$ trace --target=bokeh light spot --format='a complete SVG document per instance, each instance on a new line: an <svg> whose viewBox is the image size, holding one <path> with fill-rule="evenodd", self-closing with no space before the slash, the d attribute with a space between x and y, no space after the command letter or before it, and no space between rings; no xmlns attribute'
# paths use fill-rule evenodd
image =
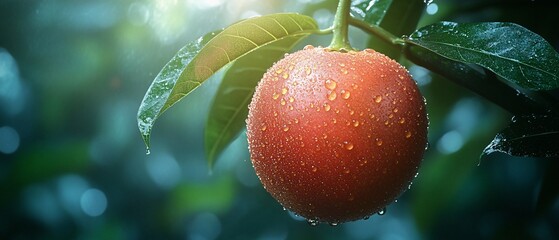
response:
<svg viewBox="0 0 559 240"><path fill-rule="evenodd" d="M100 189L90 188L83 193L81 197L80 202L81 207L85 214L94 217L102 215L105 211L107 207L107 199L105 195Z"/></svg>
<svg viewBox="0 0 559 240"><path fill-rule="evenodd" d="M20 144L20 137L18 133L14 128L7 126L2 126L4 127L0 127L0 152L4 153L5 154L10 154L15 152L18 148Z"/></svg>

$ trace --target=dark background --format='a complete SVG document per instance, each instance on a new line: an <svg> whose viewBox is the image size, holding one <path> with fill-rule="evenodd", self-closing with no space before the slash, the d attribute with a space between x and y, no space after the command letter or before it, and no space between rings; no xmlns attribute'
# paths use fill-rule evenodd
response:
<svg viewBox="0 0 559 240"><path fill-rule="evenodd" d="M490 102L420 67L404 62L418 83L427 101L430 120L429 147L418 176L410 189L388 207L385 215L332 227L325 225L311 227L301 219L285 211L262 188L251 166L244 132L223 154L210 175L203 150L203 131L211 98L221 80L213 78L162 116L154 128L151 153L147 155L136 124L136 113L143 96L154 77L180 47L210 31L224 27L243 18L277 12L300 12L315 17L322 29L330 26L337 2L316 0L214 0L208 1L186 0L83 0L0 0L0 239L191 239L196 240L235 239L559 239L559 201L553 196L540 194L544 177L553 178L554 166L548 159L517 158L496 154L480 161L480 153L499 131L507 125L510 115ZM559 46L559 8L551 1L435 1L427 9L420 22L422 26L441 20L461 22L504 21L517 23L541 35L558 50ZM351 29L351 41L355 47L363 48L368 36L358 30ZM330 36L310 37L303 44L328 45Z"/></svg>

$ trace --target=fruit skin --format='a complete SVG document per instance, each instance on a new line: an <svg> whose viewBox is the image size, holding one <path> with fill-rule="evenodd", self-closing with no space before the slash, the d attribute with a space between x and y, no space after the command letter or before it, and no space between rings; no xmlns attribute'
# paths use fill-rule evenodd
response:
<svg viewBox="0 0 559 240"><path fill-rule="evenodd" d="M411 76L401 65L382 54L369 49L344 53L306 46L303 50L288 55L268 69L257 87L249 108L247 123L247 134L252 164L265 189L283 206L297 214L313 221L337 223L362 219L380 211L407 189L417 172L426 147L428 122L424 100Z"/></svg>

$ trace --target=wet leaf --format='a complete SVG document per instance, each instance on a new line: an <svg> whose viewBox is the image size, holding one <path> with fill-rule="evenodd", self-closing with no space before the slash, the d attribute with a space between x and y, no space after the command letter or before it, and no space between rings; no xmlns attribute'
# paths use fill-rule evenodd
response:
<svg viewBox="0 0 559 240"><path fill-rule="evenodd" d="M396 36L400 36L409 34L416 30L418 22L424 11L426 4L421 0L372 0L368 1L362 1L368 5L373 4L368 10L363 21L371 25L377 25ZM367 44L368 47L380 52L394 59L398 59L401 53L399 48L395 48L393 44L389 44L376 37L371 37Z"/></svg>
<svg viewBox="0 0 559 240"><path fill-rule="evenodd" d="M208 162L211 167L219 155L239 134L243 130L248 113L248 107L257 84L267 70L275 62L283 57L303 36L291 37L270 44L250 53L233 63L225 75L212 104L209 114L205 131L205 149Z"/></svg>
<svg viewBox="0 0 559 240"><path fill-rule="evenodd" d="M550 158L559 156L559 126L557 123L559 120L558 116L539 115L535 115L517 116L513 117L509 126L495 136L493 140L484 150L482 156L488 155L495 152L501 152L512 156L527 157L535 157Z"/></svg>
<svg viewBox="0 0 559 240"><path fill-rule="evenodd" d="M356 1L352 1L351 8L351 15L370 24L379 25L381 22L393 1L394 0L358 0Z"/></svg>
<svg viewBox="0 0 559 240"><path fill-rule="evenodd" d="M460 62L477 64L490 70L502 78L520 87L531 90L549 90L559 87L559 55L548 42L540 36L517 24L497 22L473 23L466 23L462 24L450 22L440 22L422 28L413 33L408 39L408 43L418 45L430 50L444 57Z"/></svg>
<svg viewBox="0 0 559 240"><path fill-rule="evenodd" d="M144 141L149 150L149 140L154 121L167 109L194 90L217 71L229 63L261 47L290 36L299 36L311 34L318 29L316 21L310 17L293 13L280 13L247 19L231 25L215 35L211 34L204 37L195 42L187 44L161 71L148 90L143 100L138 113L138 125Z"/></svg>

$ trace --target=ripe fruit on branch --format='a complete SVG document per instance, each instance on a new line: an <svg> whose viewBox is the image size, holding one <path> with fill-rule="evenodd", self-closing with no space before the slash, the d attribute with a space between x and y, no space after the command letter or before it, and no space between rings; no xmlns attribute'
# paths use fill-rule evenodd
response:
<svg viewBox="0 0 559 240"><path fill-rule="evenodd" d="M312 221L336 223L362 219L380 211L388 204L396 199L411 183L421 162L427 141L427 118L424 100L411 76L401 65L382 54L371 50L340 52L309 46L302 50L286 56L271 67L263 77L257 88L250 105L247 123L247 133L251 157L254 168L265 189L286 208Z"/></svg>

